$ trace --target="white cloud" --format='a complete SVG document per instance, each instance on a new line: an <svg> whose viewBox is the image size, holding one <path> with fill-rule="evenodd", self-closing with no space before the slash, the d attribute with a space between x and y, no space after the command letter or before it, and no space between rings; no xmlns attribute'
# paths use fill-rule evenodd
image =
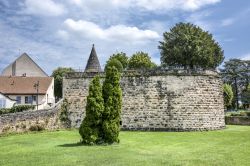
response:
<svg viewBox="0 0 250 166"><path fill-rule="evenodd" d="M44 16L58 16L63 14L66 13L66 9L65 8L62 4L56 3L52 0L25 0L24 5L25 5L25 9L23 9L23 12L29 14L39 15Z"/></svg>
<svg viewBox="0 0 250 166"><path fill-rule="evenodd" d="M65 40L69 39L69 35L67 31L63 30L58 30L57 33L57 35L61 38Z"/></svg>
<svg viewBox="0 0 250 166"><path fill-rule="evenodd" d="M245 23L246 18L247 20L249 15L250 9L250 8L248 8L246 9L241 11L235 14L235 12L231 17L223 19L221 22L221 26L229 26L234 24L238 25L236 23L240 21L244 21Z"/></svg>
<svg viewBox="0 0 250 166"><path fill-rule="evenodd" d="M82 35L83 37L92 39L92 38L101 40L110 41L114 41L135 42L146 42L152 40L158 39L160 37L158 33L154 31L150 30L143 30L139 29L136 27L131 27L123 25L119 25L111 26L105 29L102 28L96 24L92 22L81 20L76 21L72 19L68 19L64 21L64 23L66 27L69 31L77 33L77 35Z"/></svg>
<svg viewBox="0 0 250 166"><path fill-rule="evenodd" d="M222 19L221 25L223 26L227 26L232 25L235 21L236 20L232 18L228 18L223 20Z"/></svg>
<svg viewBox="0 0 250 166"><path fill-rule="evenodd" d="M240 57L242 58L239 59L246 60L250 60L250 53L246 54Z"/></svg>
<svg viewBox="0 0 250 166"><path fill-rule="evenodd" d="M180 9L186 11L192 11L197 10L206 5L214 4L220 2L220 0L169 0L120 0L104 0L106 1L100 0L90 0L92 1L86 0L72 0L71 2L78 6L87 6L91 8L100 8L98 7L105 8L109 7L112 8L122 7L125 8L135 8L133 7L140 8L150 11L167 10L176 10Z"/></svg>
<svg viewBox="0 0 250 166"><path fill-rule="evenodd" d="M203 29L207 31L212 31L213 29L213 22L207 21L206 18L207 17L211 15L211 12L209 11L203 11L201 12L196 12L190 15L186 20L187 21L199 26Z"/></svg>
<svg viewBox="0 0 250 166"><path fill-rule="evenodd" d="M155 10L159 10L163 9L168 10L179 9L187 11L191 11L196 10L206 5L213 4L218 2L221 0L178 0L180 1L172 0L159 0L155 1L151 0L134 0L136 1L135 3L138 7L142 7L148 10L154 11Z"/></svg>
<svg viewBox="0 0 250 166"><path fill-rule="evenodd" d="M170 26L171 25L167 22L160 21L156 20L150 20L152 21L147 21L142 24L142 28L143 27L150 29L159 33L160 34L161 34L166 31L169 30Z"/></svg>

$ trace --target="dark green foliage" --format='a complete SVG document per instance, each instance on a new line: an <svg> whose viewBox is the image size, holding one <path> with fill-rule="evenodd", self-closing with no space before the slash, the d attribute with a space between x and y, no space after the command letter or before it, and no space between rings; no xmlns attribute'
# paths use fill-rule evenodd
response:
<svg viewBox="0 0 250 166"><path fill-rule="evenodd" d="M119 72L122 72L123 71L123 67L122 63L118 60L114 58L109 60L108 60L106 65L105 68L105 73L108 67L114 67L112 66L116 67Z"/></svg>
<svg viewBox="0 0 250 166"><path fill-rule="evenodd" d="M70 127L70 124L71 122L69 118L69 111L68 113L69 108L69 104L67 99L64 99L62 104L61 107L61 112L59 117L62 122L67 126L65 127Z"/></svg>
<svg viewBox="0 0 250 166"><path fill-rule="evenodd" d="M233 93L231 85L227 84L224 84L223 87L224 100L224 104L227 109L229 106L231 106L233 98Z"/></svg>
<svg viewBox="0 0 250 166"><path fill-rule="evenodd" d="M66 73L70 72L74 72L75 71L71 68L59 67L58 68L54 70L51 76L54 77L54 93L57 100L61 98L62 98L62 85L63 77Z"/></svg>
<svg viewBox="0 0 250 166"><path fill-rule="evenodd" d="M13 113L17 112L21 112L29 110L32 110L36 107L34 105L17 105L19 106L15 106L11 108L4 108L0 109L0 115L3 114Z"/></svg>
<svg viewBox="0 0 250 166"><path fill-rule="evenodd" d="M103 86L103 91L104 105L105 109L103 113L103 134L104 142L108 143L112 143L119 142L119 138L120 124L120 117L122 102L122 92L120 86L120 74L116 68L114 67L108 67L106 71L106 75L105 80Z"/></svg>
<svg viewBox="0 0 250 166"><path fill-rule="evenodd" d="M132 55L132 56L129 60L128 65L128 69L150 69L156 67L156 64L152 62L150 57L147 53L141 52L136 52L136 53Z"/></svg>
<svg viewBox="0 0 250 166"><path fill-rule="evenodd" d="M126 69L128 64L128 59L129 59L127 55L126 57L126 53L121 52L119 53L113 54L109 59L109 61L115 59L120 61L123 67L123 69Z"/></svg>
<svg viewBox="0 0 250 166"><path fill-rule="evenodd" d="M159 48L161 52L161 61L162 65L173 66L181 66L185 68L190 68L192 69L197 67L200 68L215 68L221 64L224 59L223 51L217 42L213 39L212 34L202 30L201 28L190 23L177 23L174 27L170 29L170 32L165 32L163 35L164 40L160 43Z"/></svg>
<svg viewBox="0 0 250 166"><path fill-rule="evenodd" d="M245 94L242 95L243 92L246 91L248 84L249 86L250 74L250 62L249 60L231 59L230 60L225 62L222 69L220 69L221 75L223 79L224 82L231 85L233 89L234 95L233 104L232 104L234 108L238 109L239 107L239 102L241 96L244 103L246 98L244 96Z"/></svg>
<svg viewBox="0 0 250 166"><path fill-rule="evenodd" d="M231 112L227 113L226 117L227 116L239 116L250 117L250 111L239 111L235 112Z"/></svg>
<svg viewBox="0 0 250 166"><path fill-rule="evenodd" d="M241 97L241 102L242 100L243 105L245 105L245 107L249 107L250 103L250 83L247 88L248 89L243 90Z"/></svg>
<svg viewBox="0 0 250 166"><path fill-rule="evenodd" d="M86 113L86 115L80 127L79 132L82 137L82 143L90 145L101 143L103 135L102 126L102 114L104 110L104 104L102 94L102 89L99 76L96 76L92 81L89 87L89 94L87 98Z"/></svg>

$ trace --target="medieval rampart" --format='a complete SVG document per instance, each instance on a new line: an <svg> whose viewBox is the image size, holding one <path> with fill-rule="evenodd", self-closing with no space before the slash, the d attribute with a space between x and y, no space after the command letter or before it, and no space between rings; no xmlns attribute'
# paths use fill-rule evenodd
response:
<svg viewBox="0 0 250 166"><path fill-rule="evenodd" d="M222 86L222 82L217 72L209 71L197 71L193 72L182 70L173 70L169 71L160 70L139 72L126 72L122 74L121 85L123 92L123 98L121 120L123 130L152 130L175 131L215 130L220 129L225 127ZM69 106L71 125L73 127L79 127L85 113L86 100L88 93L88 86L95 73L76 73L70 73L63 79L63 92L64 98L68 99L70 106ZM104 73L100 73L101 77L104 77Z"/></svg>

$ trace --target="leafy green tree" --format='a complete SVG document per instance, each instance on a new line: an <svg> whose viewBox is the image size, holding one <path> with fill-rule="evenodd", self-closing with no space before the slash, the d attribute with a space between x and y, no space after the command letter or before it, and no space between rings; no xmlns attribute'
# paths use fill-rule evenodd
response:
<svg viewBox="0 0 250 166"><path fill-rule="evenodd" d="M69 72L73 72L75 71L71 68L59 67L58 68L54 70L51 76L54 77L54 93L56 98L58 99L62 98L62 84L64 75Z"/></svg>
<svg viewBox="0 0 250 166"><path fill-rule="evenodd" d="M105 71L106 71L108 67L114 67L112 66L116 67L116 69L120 72L124 71L123 70L123 66L122 63L118 60L114 58L109 60L108 60L106 65L105 66Z"/></svg>
<svg viewBox="0 0 250 166"><path fill-rule="evenodd" d="M104 109L104 103L102 95L102 89L99 76L95 76L97 77L94 77L89 87L89 94L87 98L86 113L86 115L79 129L79 132L82 138L82 143L90 145L97 144L101 143L102 141L103 134L102 127L102 116Z"/></svg>
<svg viewBox="0 0 250 166"><path fill-rule="evenodd" d="M170 32L165 32L163 35L163 41L160 41L160 45L158 47L161 53L161 61L162 65L172 66L176 66L193 69L196 68L215 68L223 62L224 58L223 51L220 46L213 38L212 34L202 30L201 28L190 23L177 23L174 27L170 29Z"/></svg>
<svg viewBox="0 0 250 166"><path fill-rule="evenodd" d="M104 142L109 143L119 142L119 138L120 124L120 117L122 102L122 92L120 86L120 79L121 75L115 67L108 67L106 71L106 75L105 80L103 84L103 93L104 105L105 109L103 113L103 129L104 135L103 133L104 138Z"/></svg>
<svg viewBox="0 0 250 166"><path fill-rule="evenodd" d="M243 89L242 96L241 97L244 108L246 108L250 106L250 83L247 88L244 90Z"/></svg>
<svg viewBox="0 0 250 166"><path fill-rule="evenodd" d="M222 69L220 69L220 72L222 76L224 82L228 84L232 85L234 94L233 105L237 110L239 107L239 102L241 94L244 89L247 89L248 84L249 86L250 70L250 61L243 60L237 59L230 59L230 60L225 62Z"/></svg>
<svg viewBox="0 0 250 166"><path fill-rule="evenodd" d="M115 59L121 62L121 63L123 67L123 69L126 69L128 64L128 61L129 57L125 55L127 54L125 53L122 52L114 54L109 58L108 62L109 61Z"/></svg>
<svg viewBox="0 0 250 166"><path fill-rule="evenodd" d="M226 108L230 107L232 103L233 97L233 91L231 85L227 84L223 84L224 99L224 104Z"/></svg>
<svg viewBox="0 0 250 166"><path fill-rule="evenodd" d="M131 69L149 69L153 68L157 66L154 62L151 61L151 57L147 54L149 53L139 52L135 52L137 53L133 54L129 60L128 64L128 68Z"/></svg>

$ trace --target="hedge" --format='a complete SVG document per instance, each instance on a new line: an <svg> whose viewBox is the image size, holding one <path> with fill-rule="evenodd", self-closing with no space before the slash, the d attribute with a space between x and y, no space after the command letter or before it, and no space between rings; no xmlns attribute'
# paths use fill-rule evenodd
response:
<svg viewBox="0 0 250 166"><path fill-rule="evenodd" d="M33 105L17 105L19 106L14 106L11 108L4 108L0 109L0 115L3 114L13 113L17 112L21 112L29 110L32 110L36 107Z"/></svg>

